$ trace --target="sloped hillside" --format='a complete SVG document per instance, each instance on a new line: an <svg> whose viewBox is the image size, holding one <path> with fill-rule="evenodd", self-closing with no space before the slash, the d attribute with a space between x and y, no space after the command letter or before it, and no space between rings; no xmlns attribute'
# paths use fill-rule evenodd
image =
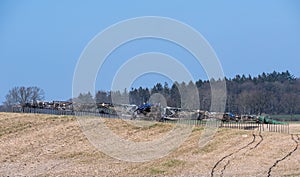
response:
<svg viewBox="0 0 300 177"><path fill-rule="evenodd" d="M219 129L213 140L204 147L200 149L198 144L203 128L199 127L194 128L191 135L180 147L166 156L156 160L141 163L133 162L125 162L112 158L96 149L87 139L83 133L76 118L65 116L24 114L4 113L0 113L0 172L1 176L36 176L40 175L45 176L300 176L300 170L299 166L300 162L300 136L296 134L300 132L300 126L295 124L290 128L293 135L285 134L263 132L238 130L228 129ZM133 141L151 141L167 133L175 125L160 123L156 123L149 126L135 126L125 121L114 119L104 119L104 121L110 129L121 137Z"/></svg>

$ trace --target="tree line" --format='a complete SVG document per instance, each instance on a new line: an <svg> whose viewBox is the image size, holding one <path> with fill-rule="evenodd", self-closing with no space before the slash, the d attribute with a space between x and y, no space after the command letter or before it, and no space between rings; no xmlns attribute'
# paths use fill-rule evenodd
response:
<svg viewBox="0 0 300 177"><path fill-rule="evenodd" d="M263 73L255 77L242 75L237 75L232 79L224 78L226 82L227 94L226 107L224 111L241 114L260 114L264 113L269 114L300 114L300 79L293 76L289 71L281 72L275 72L269 73ZM68 101L88 103L107 103L130 104L140 105L144 103L151 102L151 98L156 94L159 99L154 100L161 103L164 102L163 106L179 107L185 106L181 102L188 103L196 100L193 96L184 98L183 99L179 91L195 88L197 89L199 97L199 105L198 109L210 111L211 101L211 84L213 83L221 82L221 80L203 80L199 79L198 81L185 83L185 82L180 83L176 82L169 86L168 83L157 83L151 88L145 88L141 87L137 88L133 88L129 91L126 90L122 91L97 91L94 97L91 93L82 93L77 98L73 98ZM6 96L5 105L24 104L29 102L33 102L44 99L44 91L37 87L13 87Z"/></svg>
<svg viewBox="0 0 300 177"><path fill-rule="evenodd" d="M300 79L293 76L289 71L279 72L275 71L271 73L263 73L255 77L242 75L237 75L233 78L225 78L227 91L227 98L225 111L240 114L260 114L264 113L269 114L300 114ZM113 92L98 91L95 96L95 101L99 103L103 102L112 103L112 99L114 103L128 103L133 104L140 105L149 101L151 95L158 93L163 96L168 106L175 107L181 107L181 101L182 99L180 95L179 88L183 89L190 87L197 87L199 96L200 109L209 111L211 103L211 89L210 84L213 82L220 82L217 80L203 80L199 79L199 81L186 83L184 82L180 83L174 82L170 87L167 82L163 84L158 83L151 88L145 88L141 87L137 88L132 88L129 92L125 90L122 92L119 91ZM90 98L92 97L90 93Z"/></svg>

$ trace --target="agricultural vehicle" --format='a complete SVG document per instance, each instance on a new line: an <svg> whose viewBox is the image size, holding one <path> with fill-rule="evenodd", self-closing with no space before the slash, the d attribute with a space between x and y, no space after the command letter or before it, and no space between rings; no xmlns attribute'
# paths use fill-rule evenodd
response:
<svg viewBox="0 0 300 177"><path fill-rule="evenodd" d="M186 110L179 108L169 107L165 107L167 108L164 108L163 120L171 120L186 119L197 120L201 120L207 118L208 118L208 112L197 110L196 111L192 110Z"/></svg>
<svg viewBox="0 0 300 177"><path fill-rule="evenodd" d="M259 116L257 120L257 123L272 124L287 124L284 122L282 122L270 119L268 116Z"/></svg>
<svg viewBox="0 0 300 177"><path fill-rule="evenodd" d="M114 105L110 103L101 103L96 104L98 110L100 114L107 114L116 115L117 113L115 110Z"/></svg>
<svg viewBox="0 0 300 177"><path fill-rule="evenodd" d="M238 121L237 117L232 113L228 112L229 113L224 113L222 119L223 122L236 121Z"/></svg>
<svg viewBox="0 0 300 177"><path fill-rule="evenodd" d="M138 106L136 110L135 109L132 115L132 119L136 119L151 120L160 120L162 116L161 111L161 107L159 106L157 106L148 103Z"/></svg>

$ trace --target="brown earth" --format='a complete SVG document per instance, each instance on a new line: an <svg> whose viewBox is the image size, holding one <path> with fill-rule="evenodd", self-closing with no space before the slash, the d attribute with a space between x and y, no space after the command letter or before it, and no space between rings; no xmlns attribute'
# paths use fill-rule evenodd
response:
<svg viewBox="0 0 300 177"><path fill-rule="evenodd" d="M189 137L180 147L164 157L151 161L138 163L121 161L113 158L97 150L87 139L83 133L76 118L69 116L39 115L28 114L0 113L0 176L269 176L300 176L300 136L294 135L266 132L262 132L260 137L259 132L253 131L226 129L219 129L212 141L201 149L198 144L203 128L195 127ZM103 119L106 125L115 133L121 137L136 142L153 140L162 136L172 129L174 125L169 124L157 123L147 126L135 126L125 121L114 119ZM292 124L289 131L294 134L300 134L300 124Z"/></svg>

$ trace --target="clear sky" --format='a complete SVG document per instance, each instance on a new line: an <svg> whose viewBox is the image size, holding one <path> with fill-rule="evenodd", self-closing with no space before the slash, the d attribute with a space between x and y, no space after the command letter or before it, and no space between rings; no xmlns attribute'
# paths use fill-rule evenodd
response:
<svg viewBox="0 0 300 177"><path fill-rule="evenodd" d="M198 0L190 1L175 0L115 1L79 1L55 0L51 1L29 0L0 0L0 56L1 66L0 73L1 77L0 102L3 102L7 91L15 86L37 86L44 89L47 100L66 100L72 96L72 82L74 70L81 53L90 40L97 34L109 26L126 19L143 16L160 16L173 18L189 25L201 33L214 49L223 67L224 72L227 77L233 77L237 74L257 75L263 72L282 71L288 70L298 78L300 74L300 0L258 0L240 1L234 0L202 1ZM109 89L109 83L114 73L127 59L140 53L153 51L166 53L179 58L190 58L190 54L169 42L151 39L133 41L119 48L110 56L110 60L106 63L107 69L104 73L108 75L104 79L97 79L96 88L105 90ZM139 85L146 86L152 85L158 81L170 81L166 78L151 74L146 75L135 82L134 87ZM195 65L188 60L184 63L194 74L194 76L203 79L207 78L201 67Z"/></svg>

